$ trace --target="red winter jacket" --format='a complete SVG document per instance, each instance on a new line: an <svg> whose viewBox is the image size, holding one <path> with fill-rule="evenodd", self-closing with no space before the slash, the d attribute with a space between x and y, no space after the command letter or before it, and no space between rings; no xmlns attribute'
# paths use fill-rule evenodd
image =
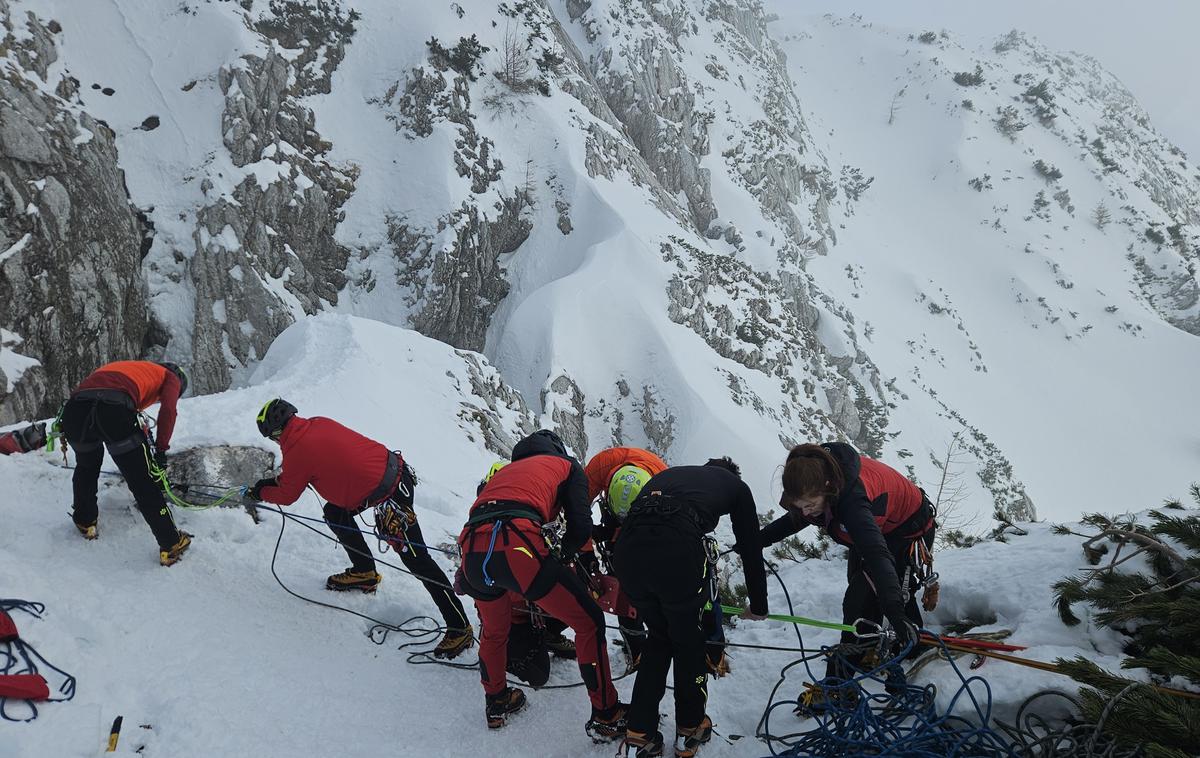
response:
<svg viewBox="0 0 1200 758"><path fill-rule="evenodd" d="M549 455L538 455L510 463L498 471L484 487L473 504L471 510L485 503L496 501L516 502L530 506L539 514L543 523L547 523L557 518L561 510L558 500L558 489L572 470L572 461L566 458Z"/></svg>
<svg viewBox="0 0 1200 758"><path fill-rule="evenodd" d="M576 460L567 456L548 440L547 432L537 432L518 443L513 449L513 461L499 470L483 487L471 508L472 515L480 507L496 502L517 503L529 506L540 516L542 523L549 523L565 512L566 530L562 540L563 555L571 555L582 548L589 539L592 525L587 492L587 479L582 468Z"/></svg>
<svg viewBox="0 0 1200 758"><path fill-rule="evenodd" d="M148 361L120 361L107 364L97 369L72 391L72 395L83 390L102 389L120 390L130 397L136 409L140 411L156 403L160 403L156 426L155 448L163 453L169 449L177 414L176 406L182 387L175 373L156 363Z"/></svg>
<svg viewBox="0 0 1200 758"><path fill-rule="evenodd" d="M367 499L380 485L386 472L389 451L387 447L360 434L333 420L322 417L305 418L296 416L288 422L279 440L283 455L282 470L277 479L277 486L265 486L261 492L261 500L280 505L290 505L298 499L310 483L321 497L333 505L348 510L356 510L368 504Z"/></svg>

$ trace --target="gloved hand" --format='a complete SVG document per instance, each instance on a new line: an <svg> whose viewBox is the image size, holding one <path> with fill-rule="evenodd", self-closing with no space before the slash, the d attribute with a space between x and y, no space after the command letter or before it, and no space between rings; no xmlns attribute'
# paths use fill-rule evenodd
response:
<svg viewBox="0 0 1200 758"><path fill-rule="evenodd" d="M602 574L597 558L594 552L590 551L581 551L576 556L574 560L577 566L584 570L589 576L598 576Z"/></svg>
<svg viewBox="0 0 1200 758"><path fill-rule="evenodd" d="M278 482L273 478L265 478L259 480L247 490L246 497L253 500L261 502L261 492L263 488L270 486L276 486Z"/></svg>
<svg viewBox="0 0 1200 758"><path fill-rule="evenodd" d="M911 655L916 648L915 646L919 641L919 630L910 620L902 619L899 624L893 623L893 631L896 637L888 657L895 657L906 652Z"/></svg>
<svg viewBox="0 0 1200 758"><path fill-rule="evenodd" d="M593 525L591 534L593 542L606 543L614 538L616 530L616 525L602 523Z"/></svg>
<svg viewBox="0 0 1200 758"><path fill-rule="evenodd" d="M167 452L161 450L155 452L153 458L155 465L159 468L165 470L167 466L168 460Z"/></svg>

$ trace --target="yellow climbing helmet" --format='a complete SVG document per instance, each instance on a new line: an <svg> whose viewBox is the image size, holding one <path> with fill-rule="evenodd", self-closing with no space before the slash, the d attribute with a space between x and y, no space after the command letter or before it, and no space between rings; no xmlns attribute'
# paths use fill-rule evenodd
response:
<svg viewBox="0 0 1200 758"><path fill-rule="evenodd" d="M624 518L643 487L650 480L651 475L642 469L632 465L625 465L616 471L610 481L607 493L607 502L610 510L620 521Z"/></svg>
<svg viewBox="0 0 1200 758"><path fill-rule="evenodd" d="M497 472L507 465L507 461L498 460L493 463L484 477L482 482L486 483L490 481Z"/></svg>

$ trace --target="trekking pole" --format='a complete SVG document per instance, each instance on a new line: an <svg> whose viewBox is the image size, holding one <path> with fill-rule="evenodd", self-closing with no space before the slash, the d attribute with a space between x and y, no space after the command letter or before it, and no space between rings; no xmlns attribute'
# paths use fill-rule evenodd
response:
<svg viewBox="0 0 1200 758"><path fill-rule="evenodd" d="M797 616L778 614L767 614L767 619L822 628L854 633L856 628L851 625L818 620ZM732 615L741 615L746 610L737 606L719 605L722 612ZM705 609L712 609L712 603L707 603Z"/></svg>

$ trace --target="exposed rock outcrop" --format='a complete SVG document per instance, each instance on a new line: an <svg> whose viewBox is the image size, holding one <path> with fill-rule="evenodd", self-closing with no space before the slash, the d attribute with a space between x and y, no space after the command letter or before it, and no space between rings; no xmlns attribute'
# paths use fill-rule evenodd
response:
<svg viewBox="0 0 1200 758"><path fill-rule="evenodd" d="M31 417L51 415L68 390L94 367L115 357L139 357L148 328L147 297L140 270L141 229L134 208L130 205L111 129L52 92L65 83L46 81L50 65L57 59L53 32L33 13L12 14L8 1L0 0L1 48L9 52L9 62L0 73L0 325L20 338L9 349L41 364L23 372L19 383L9 392L7 380L0 382L0 424Z"/></svg>

